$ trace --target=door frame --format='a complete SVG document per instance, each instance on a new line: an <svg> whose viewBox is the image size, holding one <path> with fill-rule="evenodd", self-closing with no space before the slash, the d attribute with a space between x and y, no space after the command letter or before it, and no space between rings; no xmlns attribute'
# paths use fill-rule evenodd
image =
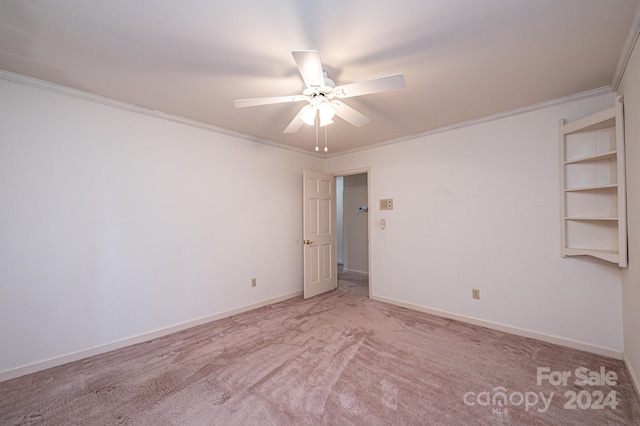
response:
<svg viewBox="0 0 640 426"><path fill-rule="evenodd" d="M371 170L372 170L371 166L362 167L338 171L334 172L330 172L334 177L355 175L360 174L367 174L367 206L369 207L369 211L367 215L367 236L368 240L367 244L368 252L368 290L369 292L368 297L371 299L373 295L374 282L372 272L372 248L371 250L372 233L371 235L373 221L372 216L373 211L371 201L371 179L372 175ZM337 209L337 203L334 204ZM337 210L335 213L337 218Z"/></svg>

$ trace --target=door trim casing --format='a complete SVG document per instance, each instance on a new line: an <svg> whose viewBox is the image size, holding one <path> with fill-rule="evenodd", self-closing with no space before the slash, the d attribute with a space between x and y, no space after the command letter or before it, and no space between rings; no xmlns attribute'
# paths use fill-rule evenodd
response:
<svg viewBox="0 0 640 426"><path fill-rule="evenodd" d="M372 167L370 166L332 172L328 172L334 176L334 178L360 174L367 174L367 204L369 207L369 213L367 216L367 232L368 242L367 246L368 250L368 269L369 293L368 297L373 299L374 291L374 278L372 272L372 246L371 242L373 237L372 232L372 220L374 209L373 211L371 200L371 193ZM338 204L334 202L334 206Z"/></svg>

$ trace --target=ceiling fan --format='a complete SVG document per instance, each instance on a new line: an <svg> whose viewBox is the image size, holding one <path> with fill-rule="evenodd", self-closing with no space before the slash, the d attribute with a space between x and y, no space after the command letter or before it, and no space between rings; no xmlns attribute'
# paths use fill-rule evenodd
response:
<svg viewBox="0 0 640 426"><path fill-rule="evenodd" d="M325 126L334 122L332 118L336 115L356 127L360 127L369 122L369 118L339 100L347 98L400 89L405 87L404 75L400 73L378 78L337 86L328 76L321 63L319 52L314 50L291 51L304 83L302 90L302 94L298 95L240 99L234 101L236 107L240 108L273 104L304 101L309 102L298 113L282 133L293 133L298 131L304 123L312 125L316 123L318 117L318 126Z"/></svg>

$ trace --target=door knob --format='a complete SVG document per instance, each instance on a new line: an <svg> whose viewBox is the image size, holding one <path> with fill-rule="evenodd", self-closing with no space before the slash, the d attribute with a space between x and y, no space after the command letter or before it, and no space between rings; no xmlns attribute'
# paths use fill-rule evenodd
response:
<svg viewBox="0 0 640 426"><path fill-rule="evenodd" d="M313 241L307 240L306 241L305 239L304 244L309 245L313 243Z"/></svg>

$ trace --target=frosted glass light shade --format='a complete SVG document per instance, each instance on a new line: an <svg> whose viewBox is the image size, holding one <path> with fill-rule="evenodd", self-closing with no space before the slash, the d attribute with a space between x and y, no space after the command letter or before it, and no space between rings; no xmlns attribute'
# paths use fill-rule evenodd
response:
<svg viewBox="0 0 640 426"><path fill-rule="evenodd" d="M307 124L312 125L314 125L317 112L316 108L310 105L306 105L308 106L303 107L303 111L300 116L300 119Z"/></svg>
<svg viewBox="0 0 640 426"><path fill-rule="evenodd" d="M331 104L327 102L318 105L318 111L320 119L320 126L324 126L333 123L333 118L335 115L335 111Z"/></svg>

